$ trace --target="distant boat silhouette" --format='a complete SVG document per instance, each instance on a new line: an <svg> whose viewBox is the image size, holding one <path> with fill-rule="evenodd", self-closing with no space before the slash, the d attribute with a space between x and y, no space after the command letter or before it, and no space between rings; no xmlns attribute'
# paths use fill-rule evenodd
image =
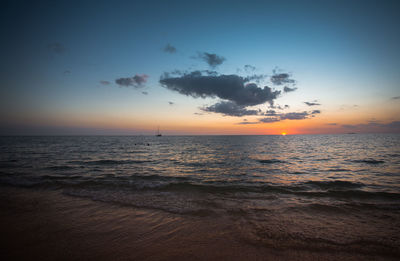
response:
<svg viewBox="0 0 400 261"><path fill-rule="evenodd" d="M158 127L156 135L157 137L161 137L162 135L160 132L159 127Z"/></svg>

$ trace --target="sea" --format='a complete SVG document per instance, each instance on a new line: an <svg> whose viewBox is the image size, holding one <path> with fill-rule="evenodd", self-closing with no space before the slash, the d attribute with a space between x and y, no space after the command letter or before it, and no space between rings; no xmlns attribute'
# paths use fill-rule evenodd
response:
<svg viewBox="0 0 400 261"><path fill-rule="evenodd" d="M361 252L375 251L398 255L400 246L400 134L341 134L340 135L232 136L16 136L0 137L0 186L55 191L67 196L87 199L130 208L149 209L183 217L193 217L199 220L225 219L235 225L244 242L270 247L297 248L307 248L314 242L333 251L338 247Z"/></svg>

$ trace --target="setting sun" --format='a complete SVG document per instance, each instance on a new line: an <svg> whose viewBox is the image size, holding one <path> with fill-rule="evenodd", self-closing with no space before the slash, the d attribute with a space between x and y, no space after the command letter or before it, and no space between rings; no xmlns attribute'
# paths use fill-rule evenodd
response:
<svg viewBox="0 0 400 261"><path fill-rule="evenodd" d="M286 132L282 132L281 135L285 136L286 134Z"/></svg>

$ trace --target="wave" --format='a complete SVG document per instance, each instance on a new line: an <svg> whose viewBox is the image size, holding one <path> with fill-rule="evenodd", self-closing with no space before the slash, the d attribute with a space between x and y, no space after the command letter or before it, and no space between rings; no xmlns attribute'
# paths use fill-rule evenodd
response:
<svg viewBox="0 0 400 261"><path fill-rule="evenodd" d="M359 160L353 160L351 161L355 163L359 163L372 164L373 165L385 163L386 162L382 160L370 159L361 159Z"/></svg>
<svg viewBox="0 0 400 261"><path fill-rule="evenodd" d="M58 166L54 166L46 167L46 169L53 170L70 170L75 169L75 167L66 165L60 165Z"/></svg>
<svg viewBox="0 0 400 261"><path fill-rule="evenodd" d="M285 163L287 162L277 159L259 159L261 160L256 160L259 162L263 164L270 164L281 163Z"/></svg>
<svg viewBox="0 0 400 261"><path fill-rule="evenodd" d="M277 195L282 194L304 196L314 198L327 197L349 199L353 198L370 199L383 199L400 200L400 193L380 191L367 191L360 189L367 186L362 183L339 180L331 181L309 181L301 183L288 185L278 185L260 182L255 182L246 184L230 182L216 182L208 184L196 179L196 177L176 176L166 176L154 174L150 175L136 174L124 176L115 176L111 174L97 176L83 175L47 175L34 176L27 174L2 174L0 177L0 184L6 185L28 187L39 187L60 189L71 188L78 188L83 189L94 188L100 190L113 190L126 189L137 192L154 191L173 193L182 193L219 194L234 195L238 193L250 194L255 193L263 197L273 194Z"/></svg>
<svg viewBox="0 0 400 261"><path fill-rule="evenodd" d="M340 168L330 168L332 169L328 169L328 171L335 172L344 172L348 171L348 172L352 170Z"/></svg>
<svg viewBox="0 0 400 261"><path fill-rule="evenodd" d="M316 186L323 189L338 188L359 188L365 186L363 185L365 184L352 182L348 181L336 180L334 181L309 181L304 183L306 184Z"/></svg>
<svg viewBox="0 0 400 261"><path fill-rule="evenodd" d="M132 164L138 164L152 162L154 161L150 160L117 160L103 159L101 160L83 161L70 161L69 163L73 164L90 165L113 165Z"/></svg>

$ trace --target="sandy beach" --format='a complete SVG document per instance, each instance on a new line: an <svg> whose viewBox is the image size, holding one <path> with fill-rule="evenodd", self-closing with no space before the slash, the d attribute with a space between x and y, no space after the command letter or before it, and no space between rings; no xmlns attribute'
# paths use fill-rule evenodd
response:
<svg viewBox="0 0 400 261"><path fill-rule="evenodd" d="M339 245L335 250L328 248L324 251L320 248L313 248L310 241L309 249L294 246L290 248L271 247L260 242L252 242L247 239L239 226L222 218L214 217L210 218L185 216L154 210L134 208L130 206L116 205L64 195L58 191L36 190L21 188L1 187L0 191L1 199L1 213L0 217L1 235L1 260L8 260L194 260L340 260L395 260L399 254L376 251L372 253L366 249L364 253L356 252L344 246L341 252Z"/></svg>

